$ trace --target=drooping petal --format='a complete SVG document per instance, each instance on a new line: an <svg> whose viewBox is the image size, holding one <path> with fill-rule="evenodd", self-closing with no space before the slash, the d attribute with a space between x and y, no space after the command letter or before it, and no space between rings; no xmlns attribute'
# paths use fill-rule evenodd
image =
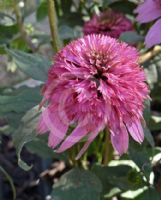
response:
<svg viewBox="0 0 161 200"><path fill-rule="evenodd" d="M87 141L82 148L78 154L75 159L78 160L84 153L88 148L92 142L97 136L99 133L100 132L94 132L96 133L91 133L91 134L88 139Z"/></svg>
<svg viewBox="0 0 161 200"><path fill-rule="evenodd" d="M131 124L126 123L128 124L126 124L128 130L130 134L133 138L133 139L139 143L142 143L144 139L144 134L142 126L140 122L140 120L134 120L136 121L132 121Z"/></svg>
<svg viewBox="0 0 161 200"><path fill-rule="evenodd" d="M97 136L101 130L103 130L104 127L103 126L99 126L94 130L92 130L94 131L90 133L86 142L78 154L75 159L78 160L84 153L88 148L92 142Z"/></svg>
<svg viewBox="0 0 161 200"><path fill-rule="evenodd" d="M144 3L140 4L134 12L137 13L138 13L138 15L136 19L141 23L146 23L156 19L160 17L161 17L161 7L159 3L157 1L153 0L145 0Z"/></svg>
<svg viewBox="0 0 161 200"><path fill-rule="evenodd" d="M125 126L123 124L117 132L113 132L112 130L111 137L111 141L114 148L121 156L122 154L127 152L129 142L129 138L128 133Z"/></svg>
<svg viewBox="0 0 161 200"><path fill-rule="evenodd" d="M160 44L161 42L161 31L160 33L161 29L161 19L159 19L150 29L147 34L145 39L145 43L148 48L150 48L155 45L158 44ZM161 13L161 10L160 11Z"/></svg>
<svg viewBox="0 0 161 200"><path fill-rule="evenodd" d="M42 115L39 120L37 128L38 134L43 134L49 131L48 130L48 129L45 123L44 122Z"/></svg>
<svg viewBox="0 0 161 200"><path fill-rule="evenodd" d="M79 141L85 136L89 133L88 132L86 128L87 127L82 127L78 125L73 131L65 140L61 145L61 146L55 151L59 153L64 151L68 149L73 146L73 145Z"/></svg>
<svg viewBox="0 0 161 200"><path fill-rule="evenodd" d="M42 113L41 124L43 123L45 125L43 125L49 132L49 136L48 143L50 147L54 148L63 140L68 129L68 125L63 122L60 118L58 113L56 111L54 112L51 111L50 108L48 108Z"/></svg>

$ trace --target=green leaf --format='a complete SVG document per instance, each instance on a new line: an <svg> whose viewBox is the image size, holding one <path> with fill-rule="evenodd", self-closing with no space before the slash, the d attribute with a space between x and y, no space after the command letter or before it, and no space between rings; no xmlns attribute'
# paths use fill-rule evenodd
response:
<svg viewBox="0 0 161 200"><path fill-rule="evenodd" d="M146 100L144 104L145 107L143 115L145 120L148 125L149 123L151 114L151 110L150 105L151 107L150 100Z"/></svg>
<svg viewBox="0 0 161 200"><path fill-rule="evenodd" d="M52 196L52 200L99 200L101 199L101 195L102 187L100 180L91 172L80 169L75 168L63 175L60 179L55 185L54 183L53 190L51 196Z"/></svg>
<svg viewBox="0 0 161 200"><path fill-rule="evenodd" d="M144 189L143 188L142 193L139 194L139 195L134 198L134 196L130 195L132 196L128 195L123 195L124 199L123 197L124 200L128 199L128 200L132 199L137 200L160 200L160 196L158 192L153 188L146 188L148 189Z"/></svg>
<svg viewBox="0 0 161 200"><path fill-rule="evenodd" d="M11 92L9 92L5 94L0 95L0 115L1 113L4 114L9 112L22 113L20 112L25 112L31 108L36 105L40 102L42 97L40 95L40 87L32 88L25 87L21 87L21 88L15 90ZM32 100L31 98L32 96Z"/></svg>
<svg viewBox="0 0 161 200"><path fill-rule="evenodd" d="M45 19L45 17L46 17L48 12L48 8L47 1L46 0L42 0L40 3L40 4L37 9L36 14L37 21L43 21L41 20Z"/></svg>
<svg viewBox="0 0 161 200"><path fill-rule="evenodd" d="M141 145L133 141L130 141L129 150L129 155L130 159L134 161L135 163L140 169L144 174L147 179L147 181L149 180L149 176L152 170L152 168L149 158L147 149L146 145L143 144Z"/></svg>
<svg viewBox="0 0 161 200"><path fill-rule="evenodd" d="M15 132L13 135L13 141L16 148L16 150L18 158L18 163L20 167L26 171L30 170L32 166L30 166L24 162L21 158L21 154L20 156L23 147L25 144L35 139L36 138L36 134L35 134L38 121L39 115L38 107L34 107L26 113L24 117L23 117L19 127Z"/></svg>
<svg viewBox="0 0 161 200"><path fill-rule="evenodd" d="M129 14L133 13L133 12L136 7L136 6L133 2L127 1L117 1L113 3L110 5L111 8L117 11L123 12L124 13Z"/></svg>
<svg viewBox="0 0 161 200"><path fill-rule="evenodd" d="M138 172L130 166L126 165L110 166L103 166L97 165L93 167L92 172L94 172L101 181L103 186L103 194L106 196L110 194L113 188L118 188L125 191L131 189L133 190L138 188L143 185L144 185L143 177L141 176L139 172Z"/></svg>
<svg viewBox="0 0 161 200"><path fill-rule="evenodd" d="M103 0L103 7L107 7L111 4L119 1L120 0Z"/></svg>
<svg viewBox="0 0 161 200"><path fill-rule="evenodd" d="M32 88L24 87L22 87L20 88L9 92L3 93L0 96L0 115L2 118L6 118L9 124L10 125L16 128L19 124L19 122L22 117L26 112L27 111L38 104L41 100L42 97L40 95L40 87ZM31 98L32 96L32 100Z"/></svg>
<svg viewBox="0 0 161 200"><path fill-rule="evenodd" d="M67 157L66 152L59 154L55 153L50 147L49 148L47 144L48 142L48 135L44 135L42 136L36 137L35 140L33 140L26 144L26 146L27 150L41 157L42 158L52 158L62 160L67 160Z"/></svg>
<svg viewBox="0 0 161 200"><path fill-rule="evenodd" d="M123 33L122 33L120 37L120 41L121 40L129 44L136 44L141 41L143 41L144 38L134 31L128 31Z"/></svg>
<svg viewBox="0 0 161 200"><path fill-rule="evenodd" d="M158 85L161 81L161 56L159 55L156 56L152 59L148 61L145 63L144 64L145 72L147 77L147 81L152 89L154 89L154 87L158 86ZM158 91L159 92L157 87L157 90L155 94L156 96Z"/></svg>
<svg viewBox="0 0 161 200"><path fill-rule="evenodd" d="M154 147L155 145L153 137L150 131L146 126L144 129L144 133L145 137L151 146Z"/></svg>
<svg viewBox="0 0 161 200"><path fill-rule="evenodd" d="M61 26L65 25L73 28L74 27L79 25L82 26L83 24L83 22L81 13L77 13L73 12L74 13L65 13L65 15L64 15L59 19L59 23Z"/></svg>
<svg viewBox="0 0 161 200"><path fill-rule="evenodd" d="M30 142L26 144L26 148L32 153L36 154L43 158L52 158L54 153L54 151L50 148L47 146L47 141L45 141L42 137L41 135L41 137L37 137L35 140L31 141Z"/></svg>
<svg viewBox="0 0 161 200"><path fill-rule="evenodd" d="M159 116L152 116L149 124L149 128L153 131L160 131L161 129L161 117Z"/></svg>
<svg viewBox="0 0 161 200"><path fill-rule="evenodd" d="M49 60L46 59L39 55L36 55L27 53L17 50L6 49L7 53L12 57L16 64L19 68L21 70L25 73L32 78L36 80L44 81L48 79L47 78L48 70L51 64Z"/></svg>
<svg viewBox="0 0 161 200"><path fill-rule="evenodd" d="M3 44L9 43L13 37L14 35L18 33L18 28L17 24L11 25L1 25L0 23L0 29L1 33L0 42L1 46Z"/></svg>

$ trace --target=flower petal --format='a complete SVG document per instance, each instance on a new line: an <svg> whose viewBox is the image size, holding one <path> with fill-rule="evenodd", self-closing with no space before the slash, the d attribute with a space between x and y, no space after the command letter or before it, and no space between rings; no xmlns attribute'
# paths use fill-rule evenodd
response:
<svg viewBox="0 0 161 200"><path fill-rule="evenodd" d="M41 120L40 123L41 127L43 127L47 128L43 130L48 130L50 132L49 134L48 145L53 148L54 148L63 140L68 129L68 125L63 122L60 118L58 113L56 111L54 112L51 111L50 108L46 108L46 109L42 114ZM40 129L42 130L44 129Z"/></svg>
<svg viewBox="0 0 161 200"><path fill-rule="evenodd" d="M82 156L89 146L94 139L96 138L100 131L104 129L104 124L101 125L97 127L99 128L96 128L96 130L93 130L89 135L87 141L82 148L78 154L75 159L77 160Z"/></svg>
<svg viewBox="0 0 161 200"><path fill-rule="evenodd" d="M145 41L147 47L150 48L155 45L158 44L160 44L161 42L161 32L160 34L161 26L161 19L159 19L150 29L146 36Z"/></svg>
<svg viewBox="0 0 161 200"><path fill-rule="evenodd" d="M62 152L73 146L73 145L82 139L82 138L88 134L88 132L86 128L87 127L77 126L73 131L64 141L61 145L56 151L58 153Z"/></svg>
<svg viewBox="0 0 161 200"><path fill-rule="evenodd" d="M119 128L121 129L116 132L114 132L110 130L111 134L111 141L113 146L117 152L121 155L124 153L126 153L128 148L129 138L128 133L125 126L122 124L123 125Z"/></svg>
<svg viewBox="0 0 161 200"><path fill-rule="evenodd" d="M126 124L128 130L130 134L133 138L133 139L139 143L142 143L144 139L144 134L142 126L139 120L137 120L133 122L132 121L131 125Z"/></svg>
<svg viewBox="0 0 161 200"><path fill-rule="evenodd" d="M48 130L48 129L45 123L44 122L42 115L41 116L38 123L37 130L38 134L43 134L49 131Z"/></svg>
<svg viewBox="0 0 161 200"><path fill-rule="evenodd" d="M92 133L94 132L92 132L87 141L82 148L78 154L75 159L78 160L84 153L87 149L91 143L97 136L99 133L99 132Z"/></svg>
<svg viewBox="0 0 161 200"><path fill-rule="evenodd" d="M138 15L136 19L141 23L146 23L156 19L159 17L161 17L161 7L157 1L151 0L145 0L144 3L140 4L136 9L134 12L139 14Z"/></svg>

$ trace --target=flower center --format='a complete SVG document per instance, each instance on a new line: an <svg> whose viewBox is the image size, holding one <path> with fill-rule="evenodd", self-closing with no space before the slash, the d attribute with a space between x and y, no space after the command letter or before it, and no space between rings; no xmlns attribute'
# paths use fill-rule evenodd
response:
<svg viewBox="0 0 161 200"><path fill-rule="evenodd" d="M96 68L101 70L102 68L106 67L107 61L107 55L102 54L104 53L100 53L93 51L92 52L90 56L90 64L96 67Z"/></svg>
<svg viewBox="0 0 161 200"><path fill-rule="evenodd" d="M104 55L104 54L100 52L100 53L93 51L90 56L90 59L89 60L91 65L94 69L94 78L99 79L104 79L102 80L108 79L103 75L104 73L105 71L106 73L109 68L107 65L108 60L107 55Z"/></svg>

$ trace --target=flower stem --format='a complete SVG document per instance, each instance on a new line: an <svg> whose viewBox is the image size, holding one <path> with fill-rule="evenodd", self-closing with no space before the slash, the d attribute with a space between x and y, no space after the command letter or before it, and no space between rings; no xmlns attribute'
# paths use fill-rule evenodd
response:
<svg viewBox="0 0 161 200"><path fill-rule="evenodd" d="M155 46L152 50L140 56L139 61L140 64L142 64L148 61L157 55L161 53L161 47L159 46Z"/></svg>
<svg viewBox="0 0 161 200"><path fill-rule="evenodd" d="M110 135L108 130L106 129L104 130L105 136L104 148L103 151L104 151L103 154L103 158L102 162L105 166L106 165L112 160L113 154L113 150L112 145L110 141Z"/></svg>
<svg viewBox="0 0 161 200"><path fill-rule="evenodd" d="M56 13L55 4L54 0L48 0L48 14L50 29L52 38L52 42L53 48L55 51L56 53L59 50L61 45L60 46L60 41L58 32L57 23L57 17Z"/></svg>

